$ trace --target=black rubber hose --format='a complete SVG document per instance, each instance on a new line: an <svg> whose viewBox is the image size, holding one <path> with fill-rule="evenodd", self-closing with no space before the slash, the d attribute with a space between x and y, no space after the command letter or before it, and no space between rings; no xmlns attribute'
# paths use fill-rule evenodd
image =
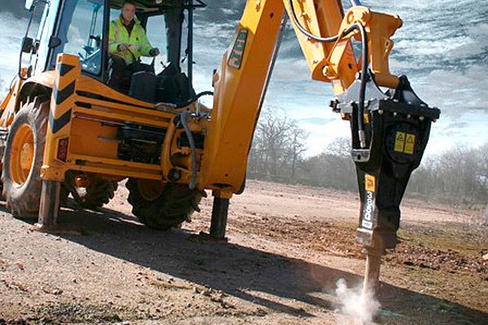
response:
<svg viewBox="0 0 488 325"><path fill-rule="evenodd" d="M361 148L365 148L364 119L363 117L364 113L364 105L368 67L368 41L365 27L359 23L351 26L338 35L329 37L321 37L312 34L303 27L298 20L294 9L293 0L289 0L290 9L293 21L299 30L308 37L316 41L323 42L334 42L352 32L353 30L358 29L361 35L362 53L361 81L358 108L358 114L357 118L358 126L358 134ZM360 1L356 1L355 5L360 5Z"/></svg>
<svg viewBox="0 0 488 325"><path fill-rule="evenodd" d="M187 136L190 146L191 150L192 170L191 180L189 185L189 189L193 190L195 188L197 179L196 180L197 174L197 165L196 148L193 136L189 127L187 119L188 113L187 111L181 113L181 117L180 119L183 127Z"/></svg>
<svg viewBox="0 0 488 325"><path fill-rule="evenodd" d="M334 42L338 40L339 36L340 35L337 35L329 37L323 37L317 36L312 34L303 27L298 20L294 9L293 0L289 0L290 10L292 14L292 18L294 23L301 32L308 37L314 40L321 42Z"/></svg>
<svg viewBox="0 0 488 325"><path fill-rule="evenodd" d="M322 37L315 35L312 34L303 27L298 20L294 9L293 1L289 0L289 2L292 14L292 18L294 23L301 32L308 37L316 41L328 43L337 41L338 39L347 35L353 31L354 30L358 28L356 25L351 26L345 30L340 34L334 36L328 37Z"/></svg>
<svg viewBox="0 0 488 325"><path fill-rule="evenodd" d="M365 99L366 85L367 81L368 65L368 41L366 32L364 26L358 23L359 24L353 25L359 29L361 36L362 53L361 74L361 80L359 97L358 112L357 120L358 124L358 131L360 143L361 148L365 148L364 121Z"/></svg>
<svg viewBox="0 0 488 325"><path fill-rule="evenodd" d="M214 92L212 91L204 91L199 93L195 96L194 100L196 100L203 96L213 96L214 94Z"/></svg>

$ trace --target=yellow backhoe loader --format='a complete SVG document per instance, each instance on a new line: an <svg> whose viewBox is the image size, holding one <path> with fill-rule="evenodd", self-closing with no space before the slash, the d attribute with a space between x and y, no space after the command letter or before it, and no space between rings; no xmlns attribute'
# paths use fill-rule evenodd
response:
<svg viewBox="0 0 488 325"><path fill-rule="evenodd" d="M8 209L17 218L38 218L39 229L48 231L56 228L59 208L70 194L81 206L96 207L109 201L121 180L127 179L128 200L140 221L151 228L166 229L180 225L195 211L206 190L211 190L214 196L210 237L224 239L230 198L244 191L248 152L287 20L291 22L313 79L332 84L335 97L329 105L350 124L352 140L352 158L356 163L361 202L357 240L364 245L368 259L366 286L376 287L378 281L380 258L386 249L395 248L400 218L399 206L411 173L419 164L429 137L431 123L439 117L440 111L427 105L415 95L406 77L389 74L388 58L393 45L391 37L403 23L398 15L376 12L352 0L350 9L345 11L340 0L248 0L229 48L223 55L221 67L212 74L214 91L196 94L193 88L193 12L207 6L201 0L134 0L138 20L151 40L158 39L162 63L147 64L150 68L129 75L127 91L112 87L112 58L108 50L110 21L119 17L123 0L26 0L26 6L32 17L22 44L18 76L1 106L0 133L3 156L2 172L3 194ZM199 102L199 97L213 94L213 108L208 108Z"/></svg>

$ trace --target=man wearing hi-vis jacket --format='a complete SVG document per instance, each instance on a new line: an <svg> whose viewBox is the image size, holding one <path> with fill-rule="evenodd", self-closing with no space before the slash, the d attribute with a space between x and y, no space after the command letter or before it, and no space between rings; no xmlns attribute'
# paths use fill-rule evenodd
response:
<svg viewBox="0 0 488 325"><path fill-rule="evenodd" d="M120 17L110 23L109 32L109 52L111 55L111 73L109 85L127 94L130 86L130 76L136 72L148 69L140 64L139 60L141 56L157 56L160 52L158 48L153 48L149 42L143 28L135 15L136 7L133 1L127 0L123 3Z"/></svg>

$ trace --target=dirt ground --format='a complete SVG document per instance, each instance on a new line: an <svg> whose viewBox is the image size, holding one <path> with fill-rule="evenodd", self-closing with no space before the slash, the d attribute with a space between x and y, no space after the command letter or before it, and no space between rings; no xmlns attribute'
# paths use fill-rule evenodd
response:
<svg viewBox="0 0 488 325"><path fill-rule="evenodd" d="M180 229L164 232L152 230L140 224L130 213L130 205L126 202L127 190L121 185L112 203L97 211L80 211L65 208L61 213L60 223L81 226L85 231L84 235L53 235L32 231L32 223L14 219L0 204L0 324L336 324L358 324L357 320L345 314L336 293L337 281L343 278L350 288L360 288L364 266L364 257L354 238L359 204L357 195L327 190L254 181L249 181L245 193L232 199L227 232L228 242L208 242L193 236L201 231L208 231L212 201L210 196L202 202L202 210ZM465 211L418 201L405 200L402 206L402 228L399 234L401 243L383 259L379 300L381 306L373 324L488 324L488 259L488 227L484 222L482 211Z"/></svg>

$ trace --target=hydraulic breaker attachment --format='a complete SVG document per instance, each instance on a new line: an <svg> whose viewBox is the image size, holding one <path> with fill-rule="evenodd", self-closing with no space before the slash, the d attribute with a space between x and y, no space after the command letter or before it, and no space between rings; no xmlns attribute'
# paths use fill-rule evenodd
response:
<svg viewBox="0 0 488 325"><path fill-rule="evenodd" d="M359 223L356 240L363 245L366 256L366 265L363 292L364 297L374 296L378 293L381 258L386 249L395 248L397 243L397 232L400 222L400 204L412 171L419 166L423 154L429 137L431 123L440 117L440 109L428 107L413 91L406 77L400 76L398 86L383 93L374 81L374 77L362 76L361 80L355 81L347 90L331 103L333 110L350 119L352 138L352 157L355 162L361 202Z"/></svg>
<svg viewBox="0 0 488 325"><path fill-rule="evenodd" d="M431 108L416 96L405 76L401 76L397 88L383 93L376 84L373 76L363 81L363 96L361 96L361 80L355 81L347 91L330 104L335 111L349 117L352 134L352 157L356 166L361 202L359 226L357 230L357 241L373 254L384 254L385 249L395 248L397 241L396 233L400 222L400 204L410 176L413 170L419 166L423 154L429 137L431 123L439 118L440 112L439 108ZM360 105L360 97L364 98L364 105Z"/></svg>

